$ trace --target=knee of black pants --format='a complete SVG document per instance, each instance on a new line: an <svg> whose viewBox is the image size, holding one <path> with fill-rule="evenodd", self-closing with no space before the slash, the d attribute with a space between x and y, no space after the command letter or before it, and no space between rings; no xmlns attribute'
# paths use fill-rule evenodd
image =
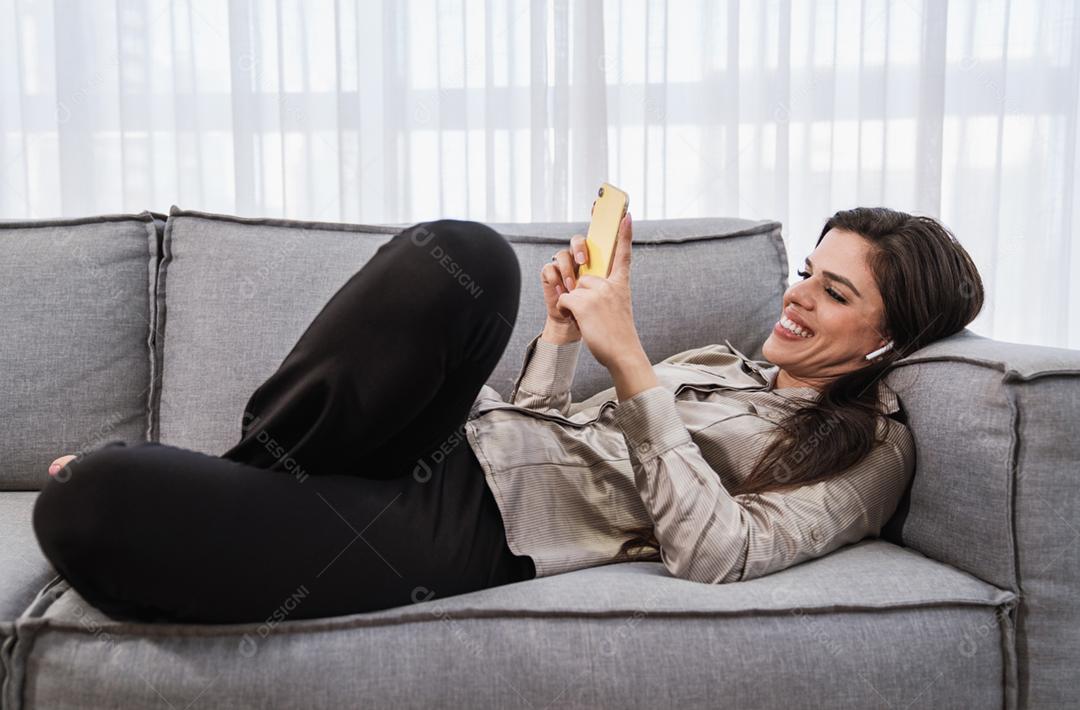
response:
<svg viewBox="0 0 1080 710"><path fill-rule="evenodd" d="M124 502L124 476L130 473L131 450L110 444L81 460L70 463L68 469L47 482L35 502L32 512L32 526L39 545L46 558L86 601L114 618L147 621L168 620L161 610L118 597L114 589L127 586L131 580L129 576L143 573L123 559L123 549L129 540L123 534L124 521L116 505Z"/></svg>
<svg viewBox="0 0 1080 710"><path fill-rule="evenodd" d="M426 240L443 252L437 256L444 259L452 270L461 289L460 294L491 305L508 317L516 316L521 287L521 267L515 250L507 239L489 226L475 221L451 219L440 219L418 225L415 239Z"/></svg>
<svg viewBox="0 0 1080 710"><path fill-rule="evenodd" d="M93 551L111 533L103 528L116 518L110 512L110 504L125 495L124 487L117 475L124 475L126 462L130 457L130 448L111 442L104 447L91 452L71 462L57 476L51 476L36 499L32 512L32 526L39 545L47 558L61 571L93 555Z"/></svg>

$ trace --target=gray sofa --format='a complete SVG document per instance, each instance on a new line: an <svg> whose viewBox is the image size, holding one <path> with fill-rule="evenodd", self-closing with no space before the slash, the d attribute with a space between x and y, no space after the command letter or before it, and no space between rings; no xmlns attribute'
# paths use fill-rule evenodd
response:
<svg viewBox="0 0 1080 710"><path fill-rule="evenodd" d="M914 481L883 533L761 579L715 587L672 578L658 561L609 565L376 612L321 619L289 619L287 608L260 624L210 625L139 624L112 619L87 603L47 564L31 531L30 514L50 460L64 453L89 450L111 439L152 440L217 454L237 440L245 398L272 371L330 295L403 225L367 226L246 219L174 209L167 215L149 213L60 221L0 223L0 361L5 375L0 400L0 673L4 708L236 707L852 707L1003 708L1080 706L1073 675L1080 663L1080 442L1080 351L1008 344L965 332L909 355L887 380L900 395L919 450ZM715 218L635 222L634 308L642 340L652 360L726 338L754 359L780 309L788 261L778 222ZM522 304L512 341L488 383L506 397L521 367L524 346L543 324L539 269L584 223L491 224L513 242L523 271ZM612 384L606 372L583 347L573 394L579 400Z"/></svg>

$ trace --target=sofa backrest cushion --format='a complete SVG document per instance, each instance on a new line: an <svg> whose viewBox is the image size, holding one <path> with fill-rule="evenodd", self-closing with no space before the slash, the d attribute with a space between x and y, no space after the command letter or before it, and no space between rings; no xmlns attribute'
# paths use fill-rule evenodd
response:
<svg viewBox="0 0 1080 710"><path fill-rule="evenodd" d="M89 451L110 439L145 441L149 432L149 401L154 363L151 295L155 287L158 241L152 214L110 215L82 219L0 222L0 369L3 374L0 397L0 490L39 490L48 479L47 465L58 456Z"/></svg>
<svg viewBox="0 0 1080 710"><path fill-rule="evenodd" d="M159 330L157 348L163 367L157 399L159 414L152 435L161 442L218 455L239 439L243 409L251 393L271 375L331 295L372 256L378 247L409 224L357 225L240 218L172 208L166 229L158 293ZM634 312L643 344L654 363L672 353L727 339L749 355L757 354L780 310L780 299L786 284L787 262L778 222L734 219L675 219L634 222ZM545 318L539 272L557 250L567 247L571 235L588 231L583 223L487 224L506 236L515 249L522 271L522 295L515 330L501 359L487 383L506 398L521 367L525 346L542 329ZM612 385L607 371L583 348L573 393L578 400Z"/></svg>

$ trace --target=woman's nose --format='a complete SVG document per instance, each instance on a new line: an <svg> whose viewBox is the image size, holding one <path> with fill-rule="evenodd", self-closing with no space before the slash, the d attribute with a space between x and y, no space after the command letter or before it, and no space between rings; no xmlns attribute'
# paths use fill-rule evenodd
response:
<svg viewBox="0 0 1080 710"><path fill-rule="evenodd" d="M785 293L784 303L795 303L805 310L812 310L814 306L812 294L806 281L802 281L791 285Z"/></svg>

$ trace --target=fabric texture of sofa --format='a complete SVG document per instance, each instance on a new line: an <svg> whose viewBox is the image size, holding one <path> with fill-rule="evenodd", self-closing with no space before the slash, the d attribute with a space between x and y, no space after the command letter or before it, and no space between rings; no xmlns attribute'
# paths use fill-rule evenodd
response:
<svg viewBox="0 0 1080 710"><path fill-rule="evenodd" d="M758 580L707 586L672 578L658 561L613 564L375 612L321 619L289 619L290 599L264 623L216 625L134 623L111 618L82 599L42 556L29 521L49 461L64 453L88 451L111 439L151 440L218 455L237 440L245 399L275 368L329 296L404 224L356 225L232 217L172 208L168 216L150 212L79 219L0 223L0 362L5 374L0 397L0 673L2 708L195 707L717 707L1077 707L1080 693L1072 678L1080 662L1080 442L1080 351L1004 343L965 331L907 356L886 378L901 397L918 448L915 479L880 538L869 538ZM789 267L778 221L713 218L635 221L632 286L638 330L651 360L726 338L754 359L778 314ZM521 307L511 343L487 383L506 397L521 368L524 346L544 325L538 273L551 254L588 226L583 223L488 223L514 245L523 273ZM572 394L578 401L612 384L609 375L583 347Z"/></svg>

